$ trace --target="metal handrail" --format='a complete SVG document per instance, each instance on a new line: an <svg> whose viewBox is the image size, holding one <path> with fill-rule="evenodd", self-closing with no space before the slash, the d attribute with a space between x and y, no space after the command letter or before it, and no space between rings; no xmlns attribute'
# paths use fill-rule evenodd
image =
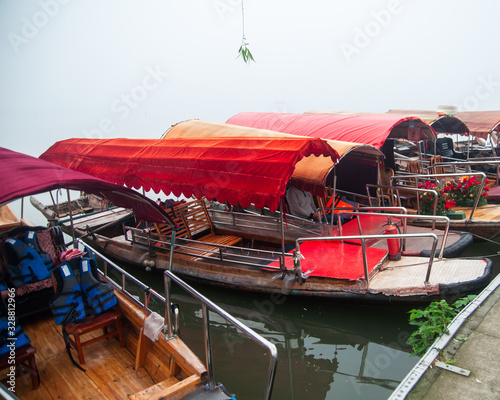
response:
<svg viewBox="0 0 500 400"><path fill-rule="evenodd" d="M403 229L403 233L406 233L406 221L409 219L420 219L423 217L419 215L401 214L388 214L384 213L376 214L368 212L355 212L341 211L338 215L352 215L356 216L361 215L375 216L399 218L404 220ZM439 255L438 258L442 260L446 242L447 240L451 221L448 217L444 216L427 216L425 217L437 221L442 221L446 223ZM342 236L342 224L339 218L339 228L340 236ZM358 217L358 227L360 227L360 233L362 234L361 226L361 222Z"/></svg>
<svg viewBox="0 0 500 400"><path fill-rule="evenodd" d="M470 214L466 221L471 221L478 204L485 185L486 175L484 172L472 172L470 173L466 173L470 176L477 176L481 177L481 182L480 187L477 194ZM429 180L429 178L436 178L434 179L442 178L447 178L456 176L461 177L465 174L462 173L447 173L443 174L430 174L424 175L420 174L408 175L404 178L415 178L415 185L418 186L418 180ZM399 178L396 176L390 178L390 183L394 179ZM396 188L399 186L390 186ZM419 189L413 188L414 191ZM428 192L430 190L424 189Z"/></svg>
<svg viewBox="0 0 500 400"><path fill-rule="evenodd" d="M167 303L166 299L170 297L170 280L174 281L186 291L202 303L202 309L204 325L205 347L207 359L207 371L209 379L209 384L212 390L215 386L215 379L213 371L212 350L209 327L209 317L207 312L207 308L216 313L255 342L264 347L269 351L270 358L267 377L267 381L264 399L269 400L271 396L274 383L278 355L276 346L226 312L194 289L170 271L166 270L164 274L165 287L167 291L164 297L143 283L102 254L90 246L77 238L77 242L89 250L103 260L104 264L103 275L107 278L109 282L129 296L132 300L142 306L147 310L151 311L147 306L147 299L150 293L163 303ZM144 291L144 301L143 303L126 290L126 283L127 279L132 281L136 285ZM120 284L109 277L109 265L120 274ZM164 323L164 328L168 324L165 316ZM168 340L176 335L165 336ZM178 332L177 326L173 331Z"/></svg>
<svg viewBox="0 0 500 400"><path fill-rule="evenodd" d="M190 294L201 302L203 315L205 334L205 344L207 363L207 369L209 376L209 382L210 388L215 387L211 347L211 342L209 328L209 315L207 308L216 313L245 334L249 338L269 351L269 363L267 375L267 381L264 400L271 398L277 365L277 359L278 355L276 346L236 319L192 288L170 271L166 270L164 276L165 281L170 280L174 281Z"/></svg>
<svg viewBox="0 0 500 400"><path fill-rule="evenodd" d="M382 234L376 235L364 235L338 236L315 238L298 238L296 241L296 247L294 251L294 270L296 275L301 279L302 275L302 269L300 264L301 262L300 243L314 241L331 241L359 240L361 241L363 253L363 262L366 284L369 285L369 279L367 258L366 251L366 241L386 238L390 235ZM390 238L398 239L405 238L426 238L428 237L433 239L433 244L431 250L426 276L424 283L429 283L430 275L438 240L437 236L432 233L424 233L418 234L391 234Z"/></svg>
<svg viewBox="0 0 500 400"><path fill-rule="evenodd" d="M436 190L430 189L424 189L402 186L385 185L371 184L367 184L366 187L369 198L371 204L370 188L374 188L389 189L391 190L391 196L393 196L393 191L397 191L397 201L399 206L401 206L400 191L413 192L420 193L418 192L427 193L434 193L433 216L436 216L436 213L438 201L438 194ZM420 203L419 196L417 196L417 213L420 214ZM432 228L435 229L435 223L433 222ZM395 177L390 177L391 181Z"/></svg>
<svg viewBox="0 0 500 400"><path fill-rule="evenodd" d="M433 165L426 169L436 171L437 168L444 168L448 167L453 168L455 172L457 167L468 167L469 171L470 171L470 166L492 165L496 165L496 185L498 185L500 180L500 157L496 157L491 159L472 159L475 161L451 162L440 162ZM467 172L470 174L475 174L472 172Z"/></svg>
<svg viewBox="0 0 500 400"><path fill-rule="evenodd" d="M250 248L245 248L234 246L230 246L207 242L201 242L198 240L177 237L174 247L174 254L192 255L194 254L199 258L212 260L223 261L230 257L232 263L237 264L259 267L263 267L259 263L268 259L280 257L282 253L278 251L258 250ZM124 230L132 232L132 239L126 238L130 241L148 246L157 251L164 251L168 252L172 246L169 236L145 231L141 229L126 226ZM203 243L215 248L218 249L209 255L199 254L200 249L189 245L191 244ZM246 253L245 255L236 253L236 249ZM249 259L255 260L255 263L244 261ZM257 255L269 255L266 259ZM137 240L137 238L144 239L145 243ZM154 246L154 244L160 244L165 246ZM229 250L232 252L224 252L224 250ZM168 240L161 240L166 237ZM285 254L285 257L292 257ZM233 258L241 259L239 261Z"/></svg>

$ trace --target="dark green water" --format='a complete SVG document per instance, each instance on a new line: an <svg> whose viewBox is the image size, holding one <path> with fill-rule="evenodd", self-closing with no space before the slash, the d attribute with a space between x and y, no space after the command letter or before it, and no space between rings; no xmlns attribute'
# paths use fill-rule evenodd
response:
<svg viewBox="0 0 500 400"><path fill-rule="evenodd" d="M282 297L277 301L267 295L233 291L196 284L192 284L197 290L277 346L279 354L279 361L272 399L386 399L418 361L418 357L410 356L411 350L405 341L413 329L408 323L408 312L412 306L372 306L352 305L323 300ZM222 319L211 314L214 367L216 382L222 382L239 400L263 398L268 359L263 349L228 327ZM201 306L174 287L173 301L180 303L181 317L180 321L181 329L180 336L192 347L201 359L205 361L202 333ZM500 245L485 242L473 244L464 256L480 256L495 255L500 249ZM161 274L134 271L136 275L160 292L164 291ZM495 276L500 270L500 260L493 256Z"/></svg>

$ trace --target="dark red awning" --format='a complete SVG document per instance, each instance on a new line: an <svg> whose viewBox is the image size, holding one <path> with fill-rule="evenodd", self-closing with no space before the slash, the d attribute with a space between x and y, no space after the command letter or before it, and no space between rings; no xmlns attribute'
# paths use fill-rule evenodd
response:
<svg viewBox="0 0 500 400"><path fill-rule="evenodd" d="M277 209L296 164L304 157L311 155L326 155L337 161L338 155L324 140L304 137L250 137L243 140L237 137L171 138L161 139L69 139L56 143L39 157L62 166L77 170L119 184L134 188L143 187L147 192L151 189L158 193L161 189L166 194L203 197L246 207L253 203L260 208L267 206L273 211ZM316 187L316 194L324 196L325 187ZM224 130L228 125L220 124Z"/></svg>
<svg viewBox="0 0 500 400"><path fill-rule="evenodd" d="M133 190L107 182L89 175L68 169L40 159L0 147L0 170L4 171L0 188L0 205L26 196L33 195L61 188L82 191L94 194L110 201L117 206L133 209L137 217L144 220L161 223L170 223L168 217L162 209L153 201Z"/></svg>

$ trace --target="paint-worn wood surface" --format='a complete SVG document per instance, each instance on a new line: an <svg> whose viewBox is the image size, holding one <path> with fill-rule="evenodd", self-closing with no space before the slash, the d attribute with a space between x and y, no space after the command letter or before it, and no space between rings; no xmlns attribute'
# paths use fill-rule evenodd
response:
<svg viewBox="0 0 500 400"><path fill-rule="evenodd" d="M73 365L66 351L61 329L54 321L51 311L42 312L20 321L21 325L31 338L32 345L37 349L36 362L40 379L40 387L33 391L30 374L16 378L16 395L24 400L62 399L74 400L87 399L126 399L137 393L142 393L150 387L154 392L163 393L165 399L174 399L179 398L176 393L187 393L196 389L206 381L206 370L201 362L179 338L166 340L162 334L150 347L148 356L142 368L136 368L136 354L139 332L144 320L142 309L137 307L123 294L117 293L120 309L124 315L123 324L125 347L121 347L118 339L114 337L94 343L85 348L85 362L82 366L86 371L81 371ZM86 339L101 333L92 331ZM78 360L77 353L72 351L74 359ZM0 376L6 376L7 371L3 370ZM148 399L144 394L137 399ZM173 395L169 397L169 389Z"/></svg>

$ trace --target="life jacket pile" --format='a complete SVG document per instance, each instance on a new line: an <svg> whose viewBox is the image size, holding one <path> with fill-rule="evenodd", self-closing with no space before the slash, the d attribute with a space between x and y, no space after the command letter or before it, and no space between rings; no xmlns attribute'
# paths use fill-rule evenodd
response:
<svg viewBox="0 0 500 400"><path fill-rule="evenodd" d="M100 280L96 262L93 258L83 257L69 259L54 270L54 274L57 284L56 292L49 304L54 315L56 324L63 326L70 322L79 322L90 316L101 314L118 304L118 302L111 283Z"/></svg>
<svg viewBox="0 0 500 400"><path fill-rule="evenodd" d="M30 343L31 341L29 336L23 331L15 314L13 311L9 312L5 301L0 297L0 356L8 353L14 349L18 349Z"/></svg>
<svg viewBox="0 0 500 400"><path fill-rule="evenodd" d="M36 238L36 231L26 231L22 240L16 237L7 238L3 243L3 249L7 265L7 270L14 286L17 287L49 278L51 271L54 267L51 256L41 250ZM0 284L0 290L7 290L6 277L2 277L4 278Z"/></svg>
<svg viewBox="0 0 500 400"><path fill-rule="evenodd" d="M15 349L19 349L21 347L30 343L31 341L28 335L23 331L16 317L14 323L8 320L7 316L0 316L0 356L9 353L12 349L12 343L16 344L15 345ZM9 328L15 328L14 330L10 330Z"/></svg>

